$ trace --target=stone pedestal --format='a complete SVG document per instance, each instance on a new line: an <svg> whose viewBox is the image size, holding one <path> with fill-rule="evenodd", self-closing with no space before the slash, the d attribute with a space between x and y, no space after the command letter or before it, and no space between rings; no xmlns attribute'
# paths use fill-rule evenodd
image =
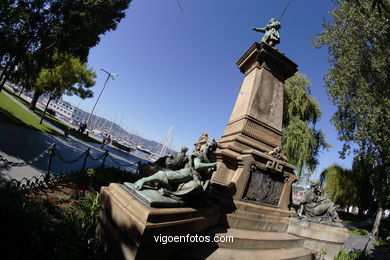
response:
<svg viewBox="0 0 390 260"><path fill-rule="evenodd" d="M286 216L290 215L289 208L292 183L298 179L294 174L294 166L273 156L269 152L281 145L281 137L283 110L283 82L297 71L297 65L276 49L265 43L254 43L245 54L236 62L240 70L245 76L229 121L222 137L218 142L218 148L216 152L217 164L217 170L213 175L211 182L221 203L225 200L229 200L227 194L235 201L245 201L284 211ZM220 197L218 193L225 195Z"/></svg>
<svg viewBox="0 0 390 260"><path fill-rule="evenodd" d="M343 245L347 240L349 235L347 229L342 227L328 225L322 224L312 223L304 221L299 221L293 217L290 221L287 231L290 234L300 237L304 239L303 247L314 250L318 252L323 248L326 253L323 259L327 260L331 260L335 258L341 249Z"/></svg>
<svg viewBox="0 0 390 260"><path fill-rule="evenodd" d="M213 191L216 198L220 196L218 204L227 205L229 200L238 201L244 201L274 209L283 210L286 212L286 216L290 215L289 208L291 201L291 185L298 179L294 174L294 166L286 162L274 158L268 154L249 149L245 150L234 151L231 146L226 149L221 149L216 153L217 161L217 172L213 174L212 182L214 190Z"/></svg>
<svg viewBox="0 0 390 260"><path fill-rule="evenodd" d="M283 84L285 80L293 75L297 70L297 65L276 49L265 43L254 43L245 54L241 57L237 63L240 70L245 76L243 81L229 121L225 130L219 142L225 149L230 144L239 149L246 149L251 148L263 152L267 152L276 147L281 145L281 136L283 112Z"/></svg>
<svg viewBox="0 0 390 260"><path fill-rule="evenodd" d="M155 208L148 206L138 198L132 194L123 185L114 183L107 187L102 187L101 192L101 204L100 219L97 233L99 238L104 243L109 259L153 259L157 257L163 260L183 245L179 243L165 245L160 242L155 242L155 236L182 235L193 234L201 232L215 225L218 221L220 216L219 212L219 208L210 204L194 208L192 207L168 208Z"/></svg>

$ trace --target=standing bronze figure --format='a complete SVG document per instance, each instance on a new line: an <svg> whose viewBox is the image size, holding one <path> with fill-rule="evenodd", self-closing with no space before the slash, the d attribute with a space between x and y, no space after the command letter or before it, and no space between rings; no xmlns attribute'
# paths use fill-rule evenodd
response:
<svg viewBox="0 0 390 260"><path fill-rule="evenodd" d="M281 23L274 18L271 18L265 28L260 28L252 27L253 30L259 32L265 33L261 41L266 43L273 47L277 44L281 43L280 42L280 35L279 30L281 27Z"/></svg>

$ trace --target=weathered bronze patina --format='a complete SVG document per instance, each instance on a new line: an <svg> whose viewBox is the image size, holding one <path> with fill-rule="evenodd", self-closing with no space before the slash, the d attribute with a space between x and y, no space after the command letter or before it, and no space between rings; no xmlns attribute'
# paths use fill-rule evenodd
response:
<svg viewBox="0 0 390 260"><path fill-rule="evenodd" d="M253 30L259 32L265 33L261 41L266 43L273 47L277 44L281 43L280 42L280 35L279 30L281 27L281 23L274 18L271 18L265 28L260 28L252 27Z"/></svg>
<svg viewBox="0 0 390 260"><path fill-rule="evenodd" d="M269 172L259 169L255 169L257 170L251 172L251 175L249 180L249 184L244 196L244 200L255 202L265 205L278 206L280 196L284 186L284 179L283 175L279 174L270 174Z"/></svg>
<svg viewBox="0 0 390 260"><path fill-rule="evenodd" d="M311 181L310 189L306 192L303 200L301 201L300 208L297 213L299 218L304 219L308 221L311 221L323 223L339 223L341 222L335 209L334 204L330 199L321 195L321 191L319 183L319 179Z"/></svg>
<svg viewBox="0 0 390 260"><path fill-rule="evenodd" d="M188 164L184 168L175 171L167 169L161 170L151 176L143 178L134 183L134 187L138 190L142 190L146 188L154 187L159 189L161 196L172 197L170 198L179 199L183 197L194 196L202 194L207 189L209 182L211 172L216 169L216 163L212 162L211 155L216 149L216 141L213 139L208 139L205 144L201 147L199 151L194 152L191 156Z"/></svg>
<svg viewBox="0 0 390 260"><path fill-rule="evenodd" d="M188 162L188 158L186 154L188 150L188 148L184 146L181 149L181 151L172 155L165 156L160 158L154 162L154 165L164 169L177 170L184 168L185 166Z"/></svg>

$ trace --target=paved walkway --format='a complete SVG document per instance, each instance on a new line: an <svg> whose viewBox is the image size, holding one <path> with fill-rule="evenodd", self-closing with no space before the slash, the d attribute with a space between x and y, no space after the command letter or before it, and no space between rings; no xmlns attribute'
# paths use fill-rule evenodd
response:
<svg viewBox="0 0 390 260"><path fill-rule="evenodd" d="M56 143L58 152L67 160L71 160L76 158L82 154L87 148L91 148L91 155L95 158L99 157L104 151L99 144L84 142L72 137L65 138L65 137L47 134L35 130L12 124L0 121L0 156L10 161L17 162L27 161L32 159L48 148L51 144ZM30 177L40 175L46 173L47 169L47 156L31 166L17 167L9 167L0 162L0 180L5 179L21 179L25 177ZM83 160L70 164L60 161L58 157L54 157L52 165L52 168L55 173L59 173L81 169ZM111 147L106 147L109 151L112 157L121 164L132 164L142 160ZM94 167L100 165L103 161L94 161L87 159L87 167ZM105 165L118 167L118 165L108 158Z"/></svg>
<svg viewBox="0 0 390 260"><path fill-rule="evenodd" d="M4 91L3 93L16 103L22 108L40 120L42 118L41 117L32 111L30 110L23 104L18 100L11 95ZM143 161L147 161L149 162L150 160L144 153L136 149L135 150L128 153L134 157L136 157L142 159ZM50 123L50 122L43 118L43 122L50 126L58 132L61 133L65 132L63 130ZM20 97L28 102L31 102L31 98L23 94ZM90 135L89 137L96 140L96 141L101 142L101 138L99 138L93 135ZM67 122L62 121L62 123L70 127L70 128L74 128L75 127ZM69 136L73 139L75 137Z"/></svg>
<svg viewBox="0 0 390 260"><path fill-rule="evenodd" d="M362 250L367 249L369 250L374 248L373 247L370 243L369 245L369 238L367 237L358 236L350 234L348 239L344 245L343 248L347 251L353 251L354 249L358 250Z"/></svg>
<svg viewBox="0 0 390 260"><path fill-rule="evenodd" d="M13 162L22 162L31 160L44 151L55 142L57 150L65 160L72 160L78 157L90 147L90 154L95 158L101 156L104 151L99 144L91 143L82 141L71 136L67 137L52 135L9 123L0 120L0 157L1 157ZM10 167L0 162L0 180L4 180L28 178L44 174L47 172L47 164L48 158L47 156L30 166L18 167ZM139 161L145 161L137 157L108 146L104 148L108 150L116 162L124 165L133 164ZM54 173L60 173L74 171L81 169L83 163L83 159L71 164L65 163L56 156L53 160L52 167ZM13 101L32 115L40 119L40 116L31 111L20 102L8 93L3 92ZM94 161L88 158L86 167L94 167L100 165L102 161ZM120 166L108 157L106 161L106 166L111 167L118 167ZM52 127L60 133L64 132L55 126L44 120L44 122ZM133 170L137 167L121 167L127 170Z"/></svg>
<svg viewBox="0 0 390 260"><path fill-rule="evenodd" d="M348 239L342 248L349 252L355 250L353 249L360 250L365 250L368 255L373 259L386 260L390 259L390 248L379 248L374 246L374 240L368 237L358 236L350 234ZM363 227L373 223L374 221L373 219L366 220L357 222L353 222L345 225L347 229Z"/></svg>

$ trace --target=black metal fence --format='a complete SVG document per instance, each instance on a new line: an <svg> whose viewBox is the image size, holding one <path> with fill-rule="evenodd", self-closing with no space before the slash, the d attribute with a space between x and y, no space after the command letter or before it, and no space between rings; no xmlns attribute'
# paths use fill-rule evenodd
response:
<svg viewBox="0 0 390 260"><path fill-rule="evenodd" d="M138 166L140 162L129 164L123 164L112 157L108 150L107 150L99 156L95 158L91 155L89 148L74 159L66 159L60 154L56 148L56 144L54 142L50 147L31 160L24 162L12 162L0 156L0 162L2 162L4 167L18 167L29 166L39 161L48 156L47 163L47 169L46 173L39 176L34 176L30 178L23 178L20 180L13 179L9 180L0 180L0 190L5 190L9 189L18 190L28 190L46 187L50 184L51 185L67 180L77 175L85 173L88 159L95 161L101 160L103 162L97 167L106 167L106 162L109 158L116 166L123 167L131 167ZM80 160L84 160L80 170L58 174L54 174L52 171L52 164L55 157L65 163L70 164L78 162ZM130 172L135 174L135 171L130 170Z"/></svg>

